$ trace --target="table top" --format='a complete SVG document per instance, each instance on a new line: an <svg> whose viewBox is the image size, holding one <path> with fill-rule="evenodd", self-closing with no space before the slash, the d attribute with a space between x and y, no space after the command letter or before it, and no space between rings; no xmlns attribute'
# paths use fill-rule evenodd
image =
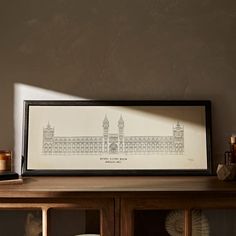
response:
<svg viewBox="0 0 236 236"><path fill-rule="evenodd" d="M20 197L35 196L44 197L57 196L61 194L102 193L132 193L163 192L206 192L210 193L219 192L229 192L236 193L236 181L226 182L218 180L216 176L142 176L111 176L87 177L83 176L67 177L61 177L57 176L51 177L47 176L43 177L23 177L23 183L19 184L0 184L0 197Z"/></svg>

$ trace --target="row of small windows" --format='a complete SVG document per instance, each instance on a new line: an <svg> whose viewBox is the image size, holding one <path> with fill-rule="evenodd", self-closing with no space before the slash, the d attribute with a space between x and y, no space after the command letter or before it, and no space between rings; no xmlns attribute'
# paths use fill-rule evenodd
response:
<svg viewBox="0 0 236 236"><path fill-rule="evenodd" d="M101 142L103 141L103 137L89 137L71 138L58 138L54 137L54 139L52 135L44 135L44 137L52 138L54 141L59 142L96 142ZM124 137L124 140L127 142L134 142L155 141L169 141L173 140L174 136L167 136L147 137L149 136L145 137L139 136L141 137L136 136L138 137ZM175 133L174 137L175 135L180 134L177 136L182 136L183 134L183 132L181 133ZM119 137L113 138L115 137L110 137L110 139L114 139L117 140L118 138Z"/></svg>
<svg viewBox="0 0 236 236"><path fill-rule="evenodd" d="M54 138L54 141L59 142L73 142L77 143L82 142L102 142L102 137L98 137L100 138L76 138L72 139L62 138Z"/></svg>
<svg viewBox="0 0 236 236"><path fill-rule="evenodd" d="M141 138L143 137L137 138L139 137L135 138L132 138L134 137L130 138L127 137L123 140L126 142L171 142L175 139L172 137L152 137L154 138L149 137L145 137Z"/></svg>
<svg viewBox="0 0 236 236"><path fill-rule="evenodd" d="M44 148L48 148L55 147L53 148L58 148L62 149L61 148L65 149L65 148L69 149L73 149L88 148L102 148L102 146L101 145L97 146L88 145L76 146L57 145L53 146L54 145L46 145L48 144L44 145ZM158 148L173 147L178 147L182 146L183 148L183 144L167 145L139 145L136 144L132 145L125 145L126 149L127 147L132 148L150 148L150 147L154 148ZM123 148L123 145L119 145L120 148ZM107 146L106 144L105 146Z"/></svg>
<svg viewBox="0 0 236 236"><path fill-rule="evenodd" d="M128 144L128 145L132 144L136 144L141 145L139 144L152 145L150 144L162 145L164 144L171 145L177 141L173 139L166 141L163 140L159 141L155 140L157 141L154 140L150 141L151 140L147 141L141 140L143 141L129 140L125 141L124 144Z"/></svg>
<svg viewBox="0 0 236 236"><path fill-rule="evenodd" d="M68 147L102 147L102 143L89 143L73 144L63 144L57 143L53 145L56 147L61 147L59 146Z"/></svg>
<svg viewBox="0 0 236 236"><path fill-rule="evenodd" d="M162 144L156 143L152 143L144 144L146 143L141 144L133 143L126 143L125 146L127 148L141 148L145 149L146 148L161 148L178 147L183 147L183 144L181 143L175 143L177 144L169 143L160 143ZM49 147L60 148L97 148L102 148L103 145L101 144L93 143L89 144L85 143L87 144L70 145L57 143L53 145L54 144L49 144L45 143L44 146L45 148ZM121 148L124 146L121 144L118 146ZM105 145L106 147L106 144Z"/></svg>
<svg viewBox="0 0 236 236"><path fill-rule="evenodd" d="M102 147L102 143L81 143L75 144L71 143L73 144L65 143L46 143L45 142L44 147L48 146L61 147L73 147L71 148L78 147Z"/></svg>
<svg viewBox="0 0 236 236"><path fill-rule="evenodd" d="M102 152L102 148L64 148L59 148L45 147L44 150L44 152L52 152L52 151L56 153L75 152L73 153L93 153ZM183 151L183 146L177 146L179 147L165 148L158 148L160 149L155 148L151 148L143 149L139 147L138 148L134 147L126 147L124 150L125 152L153 152L157 151L162 152L166 152ZM105 148L104 150L105 152L109 149ZM120 150L122 150L124 149L120 148Z"/></svg>
<svg viewBox="0 0 236 236"><path fill-rule="evenodd" d="M62 149L61 148L65 149L65 148L69 149L73 149L88 148L102 148L102 145L86 145L76 146L58 145L54 145L56 146L46 144L45 143L44 148L53 148L51 147L58 148ZM179 147L183 147L183 144L167 145L144 145L133 144L129 145L125 145L126 148L143 148L162 148ZM120 148L123 148L123 145L119 145ZM107 147L107 145L104 146Z"/></svg>
<svg viewBox="0 0 236 236"><path fill-rule="evenodd" d="M103 141L102 137L100 138L101 137L97 138L78 138L80 139L76 138L75 139L59 138L54 138L51 136L45 136L44 134L44 138L48 138L56 142L67 142L65 143L71 142L69 143L74 142L74 143L85 142L101 142Z"/></svg>
<svg viewBox="0 0 236 236"><path fill-rule="evenodd" d="M89 147L95 146L100 147L104 144L102 143L44 143L44 146L50 145L59 146L65 146L80 147L84 146L86 147L91 146ZM143 143L127 142L128 143L124 143L126 147L127 146L143 146L141 147L150 146L167 146L178 145L178 143L174 144L173 142L164 142L166 143L161 142ZM123 143L120 143L121 146ZM106 142L105 145L107 144ZM182 144L181 142L180 144Z"/></svg>
<svg viewBox="0 0 236 236"><path fill-rule="evenodd" d="M93 149L97 150L98 149L102 149L102 147L64 147L66 146L62 147L61 146L59 147L45 146L44 145L44 149L51 149L53 148L55 150L78 150L89 149L93 150Z"/></svg>
<svg viewBox="0 0 236 236"><path fill-rule="evenodd" d="M181 150L182 152L183 148L184 147L180 147L164 148L149 148L145 149L132 147L128 147L130 148L125 148L125 152L133 151L144 152L155 151L160 152L158 151L163 152L172 152Z"/></svg>
<svg viewBox="0 0 236 236"><path fill-rule="evenodd" d="M125 147L139 147L143 148L148 147L164 147L177 146L182 145L183 147L183 144L182 143L178 143L174 144L173 142L168 142L170 143L125 143Z"/></svg>
<svg viewBox="0 0 236 236"><path fill-rule="evenodd" d="M58 148L60 149L55 148L47 147L49 148L44 148L44 152L48 152L61 153L72 153L70 152L75 153L98 153L100 152L101 154L102 150L101 148L97 149L81 148L83 149L74 149L62 148Z"/></svg>
<svg viewBox="0 0 236 236"><path fill-rule="evenodd" d="M153 143L160 144L164 143L171 144L174 142L174 139L164 140L147 140L139 139L141 140L131 139L127 139L129 140L124 140L125 145L126 144L135 143L143 143L148 144ZM54 142L51 142L60 145L76 145L93 144L101 144L101 146L103 142L101 140L95 141L82 141L78 142L62 141L54 140ZM122 143L124 142L119 141ZM109 143L111 143L110 141Z"/></svg>
<svg viewBox="0 0 236 236"><path fill-rule="evenodd" d="M135 150L125 150L124 153L129 154L142 154L151 153L155 154L156 153L171 154L181 154L185 151L183 149L169 150L157 150L159 151L153 150L148 150L148 151L133 149Z"/></svg>
<svg viewBox="0 0 236 236"><path fill-rule="evenodd" d="M61 150L59 149L46 148L45 147L44 152L63 153L102 153L102 149L83 149L79 150L73 149L74 150L62 149ZM135 148L133 149L126 149L123 151L127 153L134 152L154 152L158 150L153 149L145 150L141 149L137 149ZM183 152L183 149L181 148L176 148L174 149L160 149L157 151L162 152ZM106 149L105 151L107 151Z"/></svg>

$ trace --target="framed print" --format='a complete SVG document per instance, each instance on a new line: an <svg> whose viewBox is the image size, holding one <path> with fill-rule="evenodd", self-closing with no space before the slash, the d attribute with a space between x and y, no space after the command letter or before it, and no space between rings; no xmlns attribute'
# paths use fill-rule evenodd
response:
<svg viewBox="0 0 236 236"><path fill-rule="evenodd" d="M25 101L24 136L24 144L22 174L27 175L207 175L211 174L211 106L210 101Z"/></svg>

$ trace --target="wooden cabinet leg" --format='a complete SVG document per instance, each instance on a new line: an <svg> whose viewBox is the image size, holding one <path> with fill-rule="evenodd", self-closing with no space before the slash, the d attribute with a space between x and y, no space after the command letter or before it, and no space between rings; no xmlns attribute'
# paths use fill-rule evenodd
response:
<svg viewBox="0 0 236 236"><path fill-rule="evenodd" d="M184 209L184 236L191 236L192 234L192 218L191 211L190 209L186 209L185 211Z"/></svg>
<svg viewBox="0 0 236 236"><path fill-rule="evenodd" d="M42 236L48 236L48 208L42 208Z"/></svg>

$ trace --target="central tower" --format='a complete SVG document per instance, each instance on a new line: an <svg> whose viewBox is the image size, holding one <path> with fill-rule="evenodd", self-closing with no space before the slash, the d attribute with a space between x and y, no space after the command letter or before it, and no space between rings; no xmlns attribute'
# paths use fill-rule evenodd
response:
<svg viewBox="0 0 236 236"><path fill-rule="evenodd" d="M107 153L108 151L108 140L109 142L108 138L109 126L109 122L107 117L106 115L103 121L103 149L104 153Z"/></svg>
<svg viewBox="0 0 236 236"><path fill-rule="evenodd" d="M44 128L43 129L43 153L46 154L52 154L53 152L54 136L54 129L48 122L48 125Z"/></svg>
<svg viewBox="0 0 236 236"><path fill-rule="evenodd" d="M184 152L184 128L178 121L177 123L173 128L173 132L174 146L175 152L180 153L180 154Z"/></svg>
<svg viewBox="0 0 236 236"><path fill-rule="evenodd" d="M119 152L123 152L124 150L124 121L121 115L120 118L118 122L119 136Z"/></svg>

